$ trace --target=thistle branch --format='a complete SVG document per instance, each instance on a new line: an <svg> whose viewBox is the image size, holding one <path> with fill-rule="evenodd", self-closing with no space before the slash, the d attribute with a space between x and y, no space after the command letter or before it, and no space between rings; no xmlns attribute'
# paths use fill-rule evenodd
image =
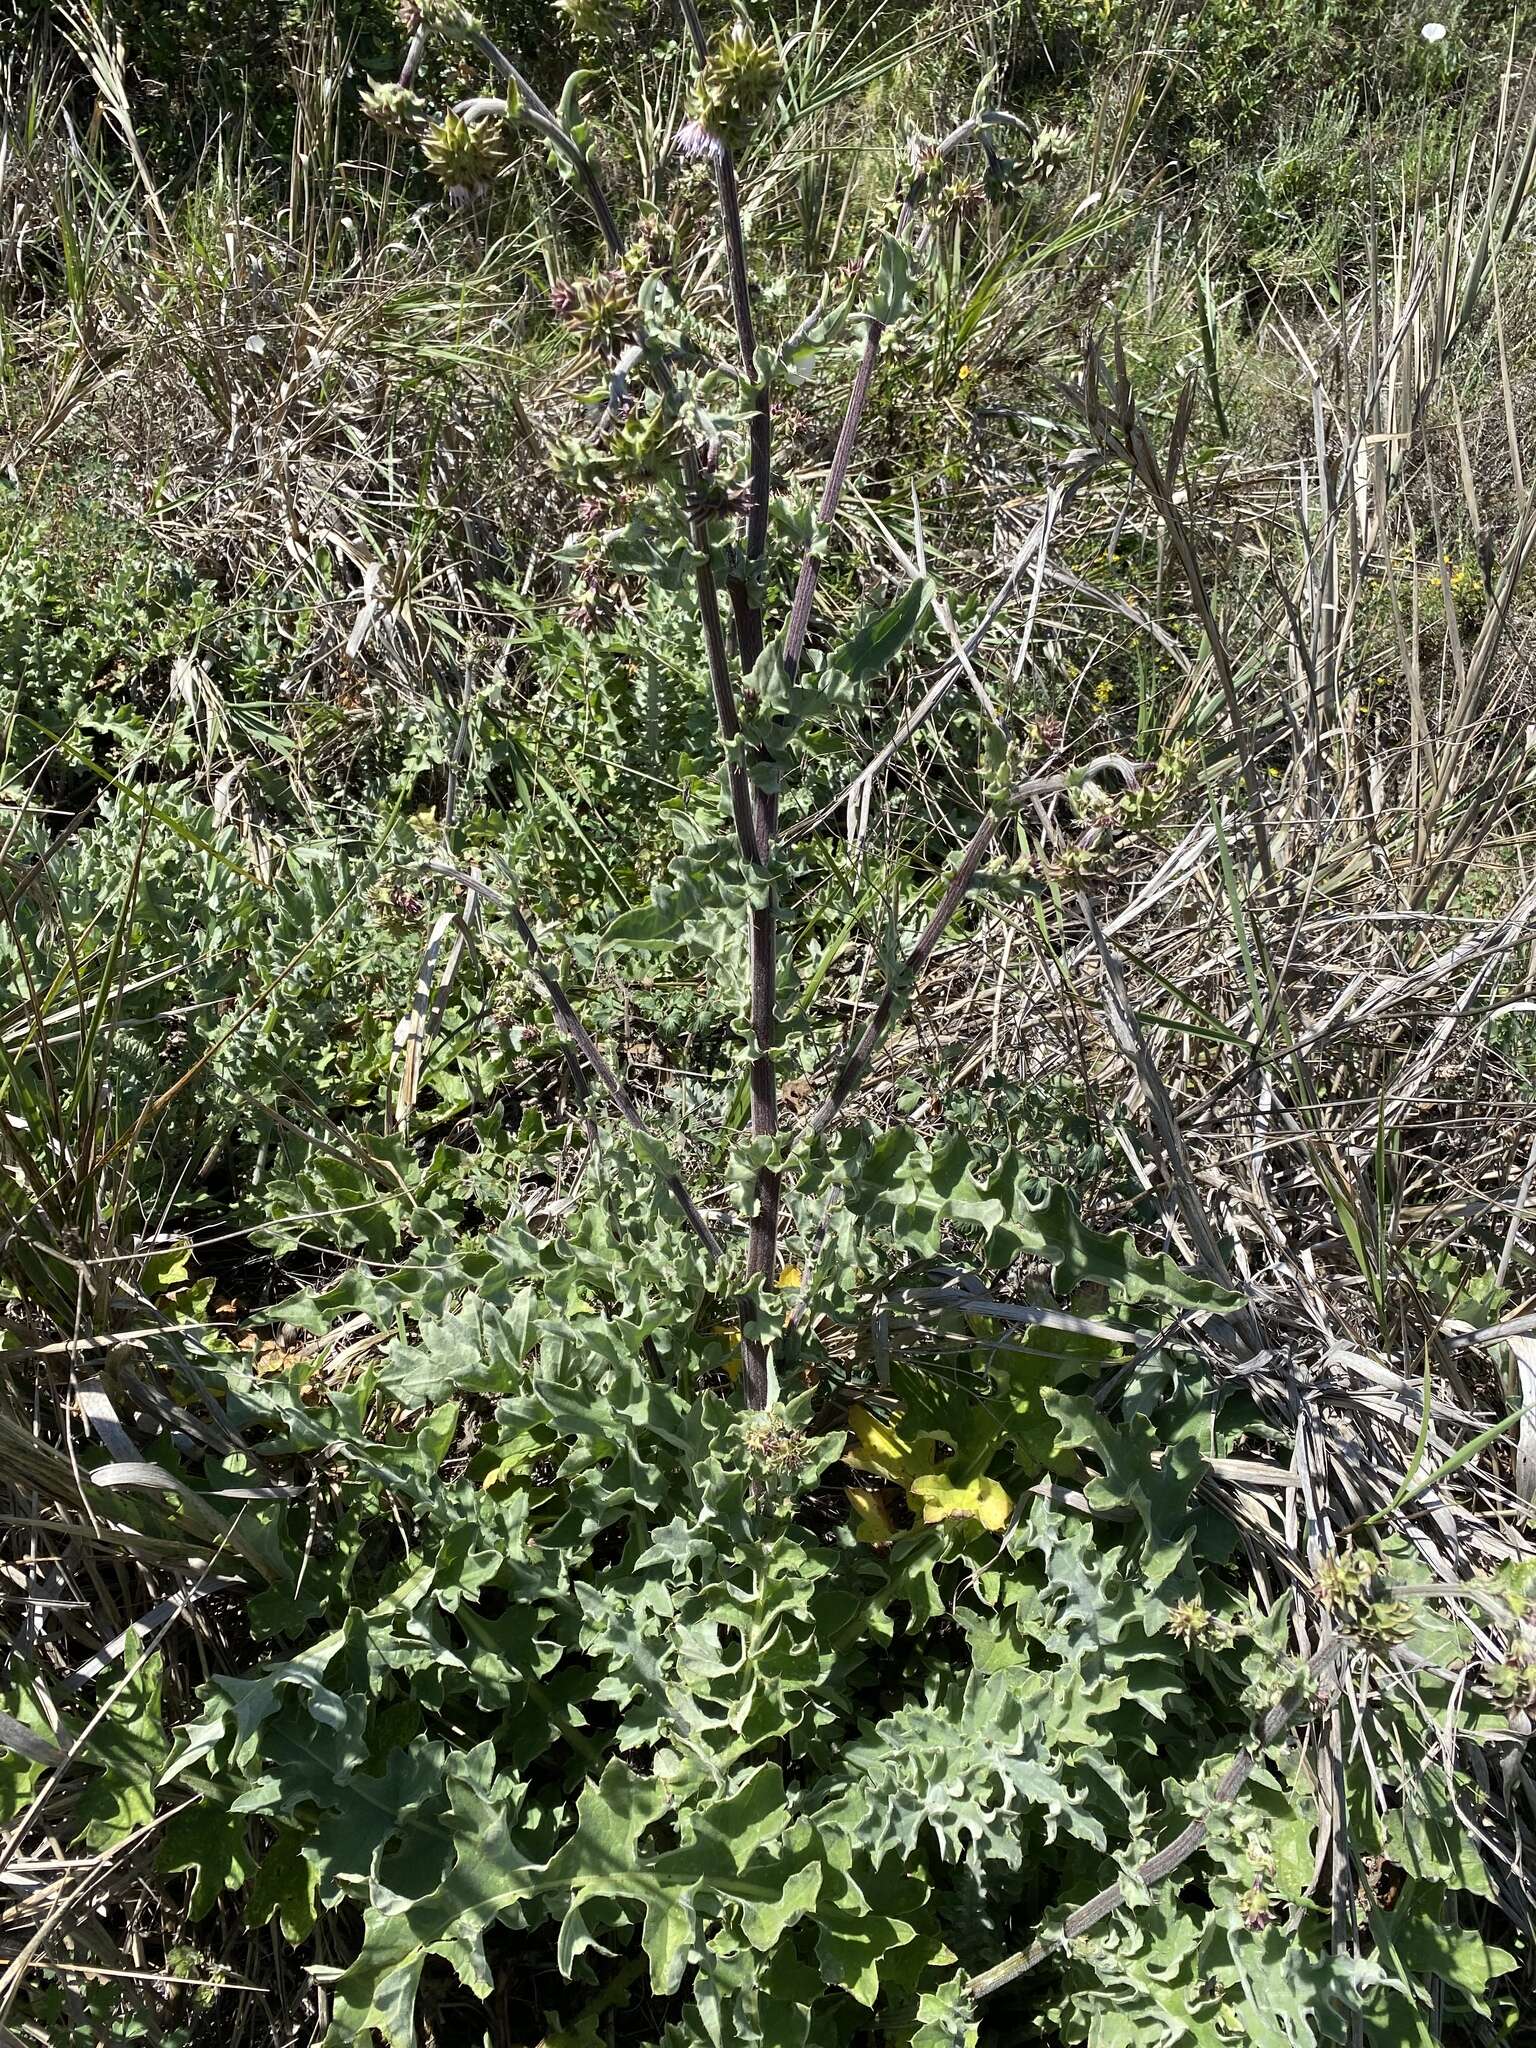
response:
<svg viewBox="0 0 1536 2048"><path fill-rule="evenodd" d="M622 256L624 240L589 157L499 46L477 25L467 38L517 95L519 115L573 166L611 255ZM461 107L463 118L471 118Z"/></svg>
<svg viewBox="0 0 1536 2048"><path fill-rule="evenodd" d="M744 553L747 574L731 578L730 587L742 667L749 672L763 649L762 607L753 590L752 571L765 557L771 489L771 420L769 394L757 377L755 332L743 226L733 151L721 140L714 151L715 180L726 253L734 320L744 381L753 402L748 420L750 483ZM696 0L677 1L700 64L708 57L708 43Z"/></svg>
<svg viewBox="0 0 1536 2048"><path fill-rule="evenodd" d="M751 1012L755 1051L752 1076L754 1136L759 1132L759 1095L774 1094L774 1106L762 1109L765 1132L777 1135L773 1050L775 1038L775 915L771 894L766 909L751 912ZM884 322L868 318L864 346L819 506L818 521L823 530L835 520L851 465L883 339ZM769 1277L776 1268L782 1174L766 1164L758 1172L749 1238L747 1271L749 1282ZM802 558L783 649L787 679L794 681L806 649L819 574L819 554L812 546ZM955 880L941 905L942 921L926 930L906 970L916 976L967 889L996 829L989 819L967 848ZM840 1075L825 1111L828 1122L857 1084L893 1012L898 992L894 982ZM769 865L778 828L778 792L760 788L755 793L755 816L763 866ZM962 124L938 145L938 156L946 157L993 124L1014 124L1013 117L985 113ZM757 1384L766 1392L766 1360L755 1340L750 1344L743 1330L743 1386L750 1406ZM922 176L911 182L895 228L898 238L907 233L922 193Z"/></svg>
<svg viewBox="0 0 1536 2048"><path fill-rule="evenodd" d="M742 671L750 673L762 652L764 637L761 603L755 588L766 551L771 475L771 421L768 393L757 377L755 333L744 234L733 152L724 140L717 140L712 157L743 379L753 401L748 421L750 479L743 568L728 581ZM750 1125L753 1138L772 1141L778 1134L778 1099L775 1054L777 1035L777 918L769 867L777 823L777 798L760 785L751 790L753 857L768 881L768 900L748 912L749 977L748 1010L753 1049L749 1069ZM781 1176L765 1162L755 1176L747 1262L748 1277L771 1273L775 1265L782 1190ZM742 1301L742 1392L747 1407L760 1409L768 1399L767 1347L749 1332L750 1296ZM679 7L700 64L706 63L709 48L696 0L679 0Z"/></svg>
<svg viewBox="0 0 1536 2048"><path fill-rule="evenodd" d="M999 820L989 812L970 839L943 896L900 968L891 975L873 1014L846 1058L827 1097L806 1121L802 1134L816 1138L827 1130L863 1078L900 1001L910 992L969 890L995 838Z"/></svg>
<svg viewBox="0 0 1536 2048"><path fill-rule="evenodd" d="M432 863L433 871L449 878L507 913L526 951L532 973L541 985L561 1026L624 1121L642 1138L652 1136L629 1092L612 1069L576 1013L517 900L476 877L445 864ZM716 1260L722 1256L721 1245L676 1171L668 1170L662 1179L705 1251Z"/></svg>

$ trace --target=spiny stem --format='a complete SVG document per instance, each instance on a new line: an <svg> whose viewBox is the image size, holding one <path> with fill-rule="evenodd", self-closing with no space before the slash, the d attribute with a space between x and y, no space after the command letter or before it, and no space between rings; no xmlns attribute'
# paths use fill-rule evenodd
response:
<svg viewBox="0 0 1536 2048"><path fill-rule="evenodd" d="M744 673L750 673L762 652L764 639L761 605L754 589L766 554L771 469L771 423L767 390L757 381L755 334L745 242L733 154L719 141L713 162L743 379L754 400L748 424L751 469L743 569L728 579L739 657ZM751 790L753 846L768 892L767 901L749 910L749 1026L754 1047L749 1068L750 1120L753 1139L772 1141L779 1131L775 1054L777 1034L777 919L770 868L778 813L776 796L759 785ZM748 1281L775 1272L782 1189L781 1175L765 1161L755 1175L747 1264ZM749 1331L754 1306L750 1293L741 1300L743 1401L751 1409L767 1405L768 1361L766 1346ZM696 0L679 0L679 7L701 65L708 56L708 44Z"/></svg>
<svg viewBox="0 0 1536 2048"><path fill-rule="evenodd" d="M601 185L587 155L498 45L481 29L475 29L470 40L503 79L513 87L517 95L521 117L566 158L576 172L611 255L618 256L623 254L624 242Z"/></svg>
<svg viewBox="0 0 1536 2048"><path fill-rule="evenodd" d="M739 746L741 727L722 626L697 458L689 451L681 465L702 637L726 763L727 781L739 854L767 880L780 815L778 794L760 783L754 788ZM770 494L771 428L766 394L756 382L756 354L744 236L733 158L723 145L716 156L716 174L743 374L757 401L750 418L751 484L746 540L747 575L731 588L740 659L754 666L763 646L761 610L752 595L752 573L765 555ZM750 1070L752 1136L771 1143L779 1134L776 1073L776 916L770 881L768 900L749 912L749 1019L753 1045ZM743 1399L750 1408L767 1404L768 1350L749 1330L756 1282L774 1273L783 1175L766 1160L757 1169L749 1231L746 1290L742 1302ZM588 156L488 35L477 30L472 42L519 95L522 116L573 164L611 254L622 255L624 241ZM828 527L837 514L879 354L884 325L872 317L821 502L820 524ZM785 667L793 680L805 652L819 572L818 552L812 547L801 562L784 647ZM894 984L882 1012L862 1037L834 1089L829 1119L860 1076L897 1000ZM961 125L937 147L945 157L991 123L1015 125L1009 116L985 113ZM678 1L700 61L708 49L696 0ZM989 821L985 838L965 850L961 896L995 829ZM910 186L895 232L906 233L921 190L921 178ZM908 965L916 973L942 928L925 934ZM662 363L658 372L664 394L676 395L669 369ZM610 1073L604 1084L626 1115L615 1081Z"/></svg>
<svg viewBox="0 0 1536 2048"><path fill-rule="evenodd" d="M765 909L752 911L750 926L751 1022L755 1046L751 1075L754 1135L777 1136L777 1101L774 1068L776 935L772 895ZM864 346L820 503L818 521L826 529L835 519L852 461L882 343L884 324L872 317L867 322ZM746 1269L749 1282L768 1279L776 1267L782 1172L766 1163L757 1169ZM819 574L820 555L814 546L802 558L782 653L787 677L794 681L806 649ZM907 965L910 974L918 973L968 887L996 828L990 819L967 848L952 888ZM825 1111L829 1122L862 1075L894 1008L898 992L895 983L839 1076ZM747 1302L743 1306L743 1389L749 1407L766 1401L767 1363L765 1347L746 1333ZM763 865L768 865L778 828L778 792L761 787L754 791L754 808ZM999 116L981 115L961 125L937 147L945 157ZM909 228L921 188L921 180L912 181L895 229L899 237Z"/></svg>
<svg viewBox="0 0 1536 2048"><path fill-rule="evenodd" d="M752 592L752 571L765 558L771 490L771 413L767 390L757 379L755 333L743 225L733 152L722 140L715 145L714 169L742 373L754 404L749 416L750 484L744 554L748 573L731 579L730 590L743 669L750 671L763 649L762 607ZM696 0L677 1L700 64L708 58L708 43Z"/></svg>
<svg viewBox="0 0 1536 2048"><path fill-rule="evenodd" d="M402 88L410 88L413 84L426 49L427 34L425 26L418 18L400 71L398 82Z"/></svg>

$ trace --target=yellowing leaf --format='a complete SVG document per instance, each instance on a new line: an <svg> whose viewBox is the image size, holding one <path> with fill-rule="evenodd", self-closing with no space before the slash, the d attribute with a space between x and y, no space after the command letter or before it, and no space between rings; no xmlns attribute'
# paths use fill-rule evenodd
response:
<svg viewBox="0 0 1536 2048"><path fill-rule="evenodd" d="M706 1335L725 1344L728 1352L723 1364L727 1377L733 1382L739 1380L741 1372L741 1339L739 1329L725 1325L714 1325L707 1328Z"/></svg>
<svg viewBox="0 0 1536 2048"><path fill-rule="evenodd" d="M802 1269L797 1265L790 1264L783 1268L778 1277L777 1286L780 1290L797 1290L802 1286L803 1278Z"/></svg>
<svg viewBox="0 0 1536 2048"><path fill-rule="evenodd" d="M951 1520L972 1520L996 1534L1006 1527L1013 1513L1013 1501L997 1480L977 1478L962 1486L955 1485L940 1472L932 1472L915 1479L908 1487L909 1498L925 1525L934 1525Z"/></svg>
<svg viewBox="0 0 1536 2048"><path fill-rule="evenodd" d="M856 1447L848 1453L848 1462L858 1469L873 1472L906 1486L932 1468L933 1458L931 1447L921 1449L900 1435L893 1427L877 1418L861 1405L854 1405L849 1412L849 1425Z"/></svg>
<svg viewBox="0 0 1536 2048"><path fill-rule="evenodd" d="M166 1294L185 1283L190 1277L191 1247L185 1242L151 1254L144 1262L139 1283L144 1293L153 1299Z"/></svg>
<svg viewBox="0 0 1536 2048"><path fill-rule="evenodd" d="M850 1487L846 1489L848 1501L857 1516L854 1532L857 1541L877 1546L890 1545L898 1532L889 1515L882 1492L877 1489Z"/></svg>

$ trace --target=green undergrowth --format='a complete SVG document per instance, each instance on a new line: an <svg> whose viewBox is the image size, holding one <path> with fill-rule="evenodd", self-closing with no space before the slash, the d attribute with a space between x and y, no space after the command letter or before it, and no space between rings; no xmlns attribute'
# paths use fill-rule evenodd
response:
<svg viewBox="0 0 1536 2048"><path fill-rule="evenodd" d="M1241 1402L1218 1402L1165 1320L1223 1297L1076 1225L1059 1191L1043 1206L952 1144L939 1153L855 1129L807 1182L807 1208L838 1185L849 1219L761 1312L783 1326L780 1400L750 1415L733 1402L732 1307L636 1159L610 1154L583 1220L553 1241L516 1227L286 1305L298 1333L362 1309L391 1338L359 1362L300 1334L252 1370L218 1342L185 1354L221 1386L247 1454L190 1460L168 1442L147 1447L183 1489L172 1528L241 1507L225 1539L252 1580L250 1665L214 1678L180 1730L162 1700L160 1654L130 1637L72 1814L82 1845L107 1849L168 1801L154 1861L187 1881L193 1950L233 1916L273 1931L329 1987L331 2043L480 2037L481 2000L570 2041L960 2043L978 2038L965 1983L1195 1816L1211 1825L1198 1863L986 2008L986 2038L1225 2041L1418 2041L1433 1994L1444 2039L1473 2038L1514 1958L1478 1930L1488 1885L1440 1770L1403 1766L1450 1703L1449 1682L1371 1691L1342 1787L1356 1841L1403 1873L1389 1898L1365 1901L1361 1947L1340 1954L1312 1889L1315 1794L1292 1755L1266 1758L1235 1801L1212 1806L1213 1787L1259 1715L1297 1683L1279 1610L1263 1617L1242 1597L1230 1524L1199 1502L1200 1475L1250 1422ZM879 1384L867 1378L867 1304L932 1259L942 1232L972 1235L977 1271L1034 1257L1098 1335L918 1307ZM1378 1657L1455 1653L1459 1628L1415 1587L1412 1560L1364 1551L1333 1594L1363 1679ZM1457 1698L1463 1732L1507 1726L1491 1682ZM830 1388L865 1384L852 1439L818 1421ZM328 1473L324 1542L313 1544L306 1469ZM5 1705L40 1728L20 1671ZM42 1772L11 1772L13 1812Z"/></svg>

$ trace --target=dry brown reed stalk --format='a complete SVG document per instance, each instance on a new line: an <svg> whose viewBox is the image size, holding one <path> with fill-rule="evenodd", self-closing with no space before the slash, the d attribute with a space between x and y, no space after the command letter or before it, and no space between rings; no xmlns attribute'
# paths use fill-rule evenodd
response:
<svg viewBox="0 0 1536 2048"><path fill-rule="evenodd" d="M1096 478L1055 516L1033 643L1081 626L1085 604L1147 633L1180 598L1168 585L1097 587L1072 565L1126 532L1168 526L1191 588L1208 554L1223 601L1199 601L1201 644L1174 650L1173 714L1105 801L1046 801L1004 842L1012 870L1034 884L1022 908L986 904L971 934L934 951L905 1031L881 1055L864 1106L892 1116L894 1087L941 1043L951 1049L951 1082L1067 1090L1156 1212L1175 1256L1236 1286L1244 1314L1190 1333L1218 1384L1241 1389L1264 1416L1264 1446L1211 1469L1204 1491L1234 1521L1262 1598L1292 1594L1297 1652L1310 1656L1330 1625L1318 1588L1324 1563L1367 1534L1414 1555L1474 1632L1489 1626L1467 1584L1499 1563L1536 1556L1536 1379L1530 1347L1536 1092L1499 1037L1529 1007L1536 911L1530 866L1533 605L1528 570L1536 528L1519 419L1529 417L1528 375L1500 302L1524 287L1510 236L1528 202L1534 129L1513 92L1498 132L1463 164L1447 216L1410 211L1388 232L1332 325L1306 334L1277 317L1272 334L1299 368L1296 455L1288 469L1225 459L1211 476L1137 447L1134 378L1090 369L1078 435L1136 471L1150 503L1141 515ZM1532 1839L1522 1802L1493 1791L1485 1811L1464 1816L1498 1869L1506 1904L1521 1918ZM929 707L925 697L872 759L858 833L879 832L880 802ZM1331 1846L1337 1912L1356 1881L1341 1813ZM1452 532L1470 533L1483 561L1480 590L1449 560ZM1338 1767L1338 1724L1324 1718L1311 1736L1324 1782ZM989 689L1007 700L1006 644L975 655ZM1495 1274L1513 1287L1491 1323L1477 1288ZM1041 510L1037 493L1005 522L1009 546ZM1532 1790L1521 1755L1510 1752L1512 1781ZM1172 432L1187 447L1188 398Z"/></svg>

